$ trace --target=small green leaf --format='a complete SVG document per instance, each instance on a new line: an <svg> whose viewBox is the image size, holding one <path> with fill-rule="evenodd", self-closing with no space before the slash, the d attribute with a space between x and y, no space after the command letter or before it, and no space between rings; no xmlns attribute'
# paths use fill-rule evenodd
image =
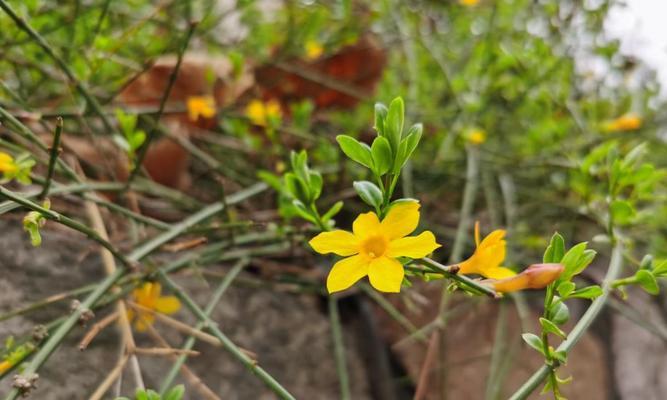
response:
<svg viewBox="0 0 667 400"><path fill-rule="evenodd" d="M288 194L289 194L294 198L299 200L305 204L309 204L310 202L309 193L308 189L302 180L293 173L290 172L284 175L285 182L285 186Z"/></svg>
<svg viewBox="0 0 667 400"><path fill-rule="evenodd" d="M569 296L569 298L577 298L590 299L592 300L602 295L603 291L601 287L597 285L594 285L579 289L573 292Z"/></svg>
<svg viewBox="0 0 667 400"><path fill-rule="evenodd" d="M292 204L296 213L302 218L314 224L318 224L316 219L312 214L311 210L310 210L300 201L296 199L292 200Z"/></svg>
<svg viewBox="0 0 667 400"><path fill-rule="evenodd" d="M526 333L522 334L522 339L531 347L539 352L543 355L545 355L542 341L537 335L530 333Z"/></svg>
<svg viewBox="0 0 667 400"><path fill-rule="evenodd" d="M164 400L181 400L183 397L185 392L185 388L182 384L174 387L167 392L164 397Z"/></svg>
<svg viewBox="0 0 667 400"><path fill-rule="evenodd" d="M654 275L650 271L644 270L639 270L635 273L635 277L637 282L646 292L650 294L655 295L659 294L659 286L657 281Z"/></svg>
<svg viewBox="0 0 667 400"><path fill-rule="evenodd" d="M267 184L276 191L281 192L283 191L283 182L280 177L276 175L271 172L264 170L260 170L257 174L258 178Z"/></svg>
<svg viewBox="0 0 667 400"><path fill-rule="evenodd" d="M577 275L584 271L597 255L597 251L590 249L586 249L580 257L576 264L572 276Z"/></svg>
<svg viewBox="0 0 667 400"><path fill-rule="evenodd" d="M309 190L311 202L317 200L320 196L323 185L323 179L320 173L315 171L309 171L308 174L310 183Z"/></svg>
<svg viewBox="0 0 667 400"><path fill-rule="evenodd" d="M566 323L569 319L570 315L568 307L562 301L558 301L553 303L550 308L549 311L550 320L558 325L562 325ZM557 297L554 298L557 299Z"/></svg>
<svg viewBox="0 0 667 400"><path fill-rule="evenodd" d="M562 298L567 298L569 294L573 292L574 291L576 287L575 283L574 283L570 281L566 281L562 282L558 285L557 290L559 294Z"/></svg>
<svg viewBox="0 0 667 400"><path fill-rule="evenodd" d="M566 333L564 332L553 322L544 318L539 318L539 321L544 331L550 333L554 334L562 338L562 339L566 339L567 337Z"/></svg>
<svg viewBox="0 0 667 400"><path fill-rule="evenodd" d="M560 278L561 281L566 281L571 279L575 274L576 269L578 265L580 257L582 256L587 245L585 241L572 247L563 257L560 262L565 268Z"/></svg>
<svg viewBox="0 0 667 400"><path fill-rule="evenodd" d="M388 113L385 121L384 132L395 154L396 154L401 140L404 123L404 103L402 97L397 97L390 103Z"/></svg>
<svg viewBox="0 0 667 400"><path fill-rule="evenodd" d="M562 236L556 231L552 237L543 258L543 263L559 263L562 259L565 252L564 249L564 240Z"/></svg>
<svg viewBox="0 0 667 400"><path fill-rule="evenodd" d="M381 176L388 172L392 168L393 162L392 151L388 140L384 137L376 137L372 144L371 150L374 168L374 172L379 176Z"/></svg>
<svg viewBox="0 0 667 400"><path fill-rule="evenodd" d="M374 128L378 133L379 136L385 136L385 121L387 116L388 110L384 104L380 103L375 103L375 124Z"/></svg>
<svg viewBox="0 0 667 400"><path fill-rule="evenodd" d="M365 181L355 181L353 184L355 190L364 202L372 206L377 209L381 207L383 200L383 195L380 189L376 185L371 182Z"/></svg>
<svg viewBox="0 0 667 400"><path fill-rule="evenodd" d="M373 167L371 148L367 145L358 141L350 136L346 135L338 135L336 138L342 150L349 158L358 163L372 169Z"/></svg>
<svg viewBox="0 0 667 400"><path fill-rule="evenodd" d="M562 351L554 351L552 354L552 356L562 364L566 364L567 362L567 354L565 351L561 350Z"/></svg>
<svg viewBox="0 0 667 400"><path fill-rule="evenodd" d="M660 262L656 262L653 271L654 276L658 276L660 277L667 276L667 259Z"/></svg>
<svg viewBox="0 0 667 400"><path fill-rule="evenodd" d="M414 124L410 129L406 137L401 141L396 159L394 166L394 173L400 172L400 170L410 158L412 154L418 145L422 135L423 128L422 124Z"/></svg>
<svg viewBox="0 0 667 400"><path fill-rule="evenodd" d="M344 204L343 201L338 201L326 212L323 214L322 219L323 221L327 222L333 218L342 208Z"/></svg>
<svg viewBox="0 0 667 400"><path fill-rule="evenodd" d="M623 225L629 224L633 220L635 215L635 211L631 204L627 201L621 200L614 200L610 206L610 212L612 216L614 222Z"/></svg>

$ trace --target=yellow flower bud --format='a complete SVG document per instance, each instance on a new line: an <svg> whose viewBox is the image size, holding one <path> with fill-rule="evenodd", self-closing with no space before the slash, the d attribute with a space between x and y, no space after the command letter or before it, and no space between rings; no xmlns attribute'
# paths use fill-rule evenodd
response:
<svg viewBox="0 0 667 400"><path fill-rule="evenodd" d="M547 263L545 264L533 264L520 273L511 277L490 282L495 290L502 293L514 292L527 289L541 289L545 287L556 280L564 270L564 265L556 263Z"/></svg>

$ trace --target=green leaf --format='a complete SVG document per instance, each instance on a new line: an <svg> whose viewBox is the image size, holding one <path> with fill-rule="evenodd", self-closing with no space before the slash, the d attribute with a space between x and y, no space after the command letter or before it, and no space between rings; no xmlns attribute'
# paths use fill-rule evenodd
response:
<svg viewBox="0 0 667 400"><path fill-rule="evenodd" d="M320 173L315 171L309 171L308 176L309 174L310 180L309 178L310 184L309 189L310 197L311 201L315 201L320 197L323 185L323 179Z"/></svg>
<svg viewBox="0 0 667 400"><path fill-rule="evenodd" d="M384 130L385 135L388 139L394 154L396 154L401 140L404 123L404 103L402 97L397 97L390 103L388 113L386 118Z"/></svg>
<svg viewBox="0 0 667 400"><path fill-rule="evenodd" d="M380 103L375 103L375 123L374 128L378 133L379 136L385 136L385 121L387 116L388 110L384 104Z"/></svg>
<svg viewBox="0 0 667 400"><path fill-rule="evenodd" d="M586 249L583 253L579 258L573 270L572 276L578 275L586 269L597 255L597 251L590 249Z"/></svg>
<svg viewBox="0 0 667 400"><path fill-rule="evenodd" d="M565 269L560 278L561 282L562 281L570 280L575 274L575 272L579 264L580 257L582 256L587 245L586 241L576 245L569 250L563 257L560 263L564 265Z"/></svg>
<svg viewBox="0 0 667 400"><path fill-rule="evenodd" d="M579 289L573 292L569 296L569 298L577 298L590 299L592 300L602 295L603 291L601 287L597 285L594 285Z"/></svg>
<svg viewBox="0 0 667 400"><path fill-rule="evenodd" d="M296 199L291 202L294 207L295 212L302 218L314 224L318 224L316 218L312 215L311 210L306 207L302 202Z"/></svg>
<svg viewBox="0 0 667 400"><path fill-rule="evenodd" d="M285 182L285 186L288 194L294 198L299 200L305 204L309 204L310 202L309 193L308 189L303 181L293 173L290 172L284 175Z"/></svg>
<svg viewBox="0 0 667 400"><path fill-rule="evenodd" d="M338 201L326 212L323 214L322 219L325 222L327 222L333 218L342 208L344 204L343 201Z"/></svg>
<svg viewBox="0 0 667 400"><path fill-rule="evenodd" d="M185 392L185 388L183 384L176 386L171 389L165 394L164 399L165 400L181 400L183 397Z"/></svg>
<svg viewBox="0 0 667 400"><path fill-rule="evenodd" d="M310 183L310 178L307 163L307 153L303 150L299 153L292 151L290 155L290 159L293 171L302 181L308 187Z"/></svg>
<svg viewBox="0 0 667 400"><path fill-rule="evenodd" d="M545 332L554 334L562 338L562 339L566 339L567 337L566 333L564 332L553 322L544 318L539 318L539 321L542 327Z"/></svg>
<svg viewBox="0 0 667 400"><path fill-rule="evenodd" d="M372 206L377 209L379 209L383 202L383 195L380 189L376 185L371 182L365 181L355 181L353 184L355 190L364 202Z"/></svg>
<svg viewBox="0 0 667 400"><path fill-rule="evenodd" d="M638 270L635 274L635 278L637 282L646 292L650 294L655 295L659 294L659 286L657 281L654 275L650 271L644 270Z"/></svg>
<svg viewBox="0 0 667 400"><path fill-rule="evenodd" d="M384 137L377 137L373 142L371 148L372 158L374 167L374 171L378 176L382 176L390 170L393 164L392 151L388 140Z"/></svg>
<svg viewBox="0 0 667 400"><path fill-rule="evenodd" d="M566 298L574 291L576 287L575 283L571 282L572 281L566 281L562 282L558 285L557 290L559 294L562 298Z"/></svg>
<svg viewBox="0 0 667 400"><path fill-rule="evenodd" d="M562 364L566 364L567 362L567 353L563 350L559 351L554 351L552 354L552 356L556 359Z"/></svg>
<svg viewBox="0 0 667 400"><path fill-rule="evenodd" d="M562 236L557 232L553 234L550 243L545 252L543 258L543 263L558 263L562 260L564 253L564 240Z"/></svg>
<svg viewBox="0 0 667 400"><path fill-rule="evenodd" d="M257 172L257 177L278 192L282 192L284 188L283 186L283 182L280 177L273 173L265 170L261 170Z"/></svg>
<svg viewBox="0 0 667 400"><path fill-rule="evenodd" d="M423 128L422 124L414 124L410 129L405 139L401 141L396 159L394 166L394 173L400 172L400 170L410 158L412 154L418 145L422 135Z"/></svg>
<svg viewBox="0 0 667 400"><path fill-rule="evenodd" d="M551 306L549 310L550 321L551 321L558 325L562 325L566 323L569 319L570 315L569 310L566 304L561 301L557 302L554 302Z"/></svg>
<svg viewBox="0 0 667 400"><path fill-rule="evenodd" d="M636 213L634 209L631 204L627 201L621 200L614 200L610 206L610 212L612 216L614 222L623 225L629 224L633 220Z"/></svg>
<svg viewBox="0 0 667 400"><path fill-rule="evenodd" d="M653 272L654 276L658 276L662 277L663 276L667 276L667 259L663 260L655 265Z"/></svg>
<svg viewBox="0 0 667 400"><path fill-rule="evenodd" d="M522 339L531 347L539 352L543 355L545 355L544 352L542 340L536 335L531 333L525 333L523 334L522 335Z"/></svg>
<svg viewBox="0 0 667 400"><path fill-rule="evenodd" d="M338 135L336 139L342 150L349 158L358 163L372 169L373 167L371 148L367 145L358 141L350 136L346 135Z"/></svg>
<svg viewBox="0 0 667 400"><path fill-rule="evenodd" d="M146 134L143 130L138 130L133 133L128 139L128 143L131 151L134 151L138 149L145 142L146 138Z"/></svg>

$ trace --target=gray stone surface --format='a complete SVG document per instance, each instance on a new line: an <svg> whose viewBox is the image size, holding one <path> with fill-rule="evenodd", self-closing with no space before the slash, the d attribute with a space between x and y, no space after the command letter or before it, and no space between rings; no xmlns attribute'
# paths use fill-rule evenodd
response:
<svg viewBox="0 0 667 400"><path fill-rule="evenodd" d="M316 298L275 291L231 286L213 316L225 333L239 345L256 353L261 365L273 375L300 399L338 399L338 385L328 320ZM3 217L0 222L0 312L5 312L53 294L97 281L103 277L102 267L92 245L76 233L49 225L45 230L42 248L33 249L22 229L20 219ZM119 353L117 336L114 328L109 328L99 335L85 352L78 351L77 344L86 330L77 326L40 372L39 386L32 398L57 400L87 398L115 364ZM199 344L194 348L202 353L187 364L224 400L267 399L276 398L259 380L221 349L205 344ZM29 333L35 324L45 322L67 313L68 301L36 313L0 322L0 338ZM368 398L368 384L362 363L356 352L355 338L349 329L346 333L353 399ZM140 361L147 385L155 387L159 385L165 372L172 366L167 358L141 356ZM198 278L180 278L179 281L200 304L205 304L212 290ZM173 346L179 346L183 337L167 327L155 325ZM155 346L146 335L137 335L138 345L148 347ZM183 308L175 317L192 323L192 316ZM11 382L5 378L0 384L0 393L6 393ZM123 382L126 394L132 380L126 372ZM202 398L189 388L188 399Z"/></svg>

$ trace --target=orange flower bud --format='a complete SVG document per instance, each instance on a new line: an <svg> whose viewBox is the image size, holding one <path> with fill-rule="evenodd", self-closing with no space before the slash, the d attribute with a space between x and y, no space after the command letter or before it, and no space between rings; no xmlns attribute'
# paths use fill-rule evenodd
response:
<svg viewBox="0 0 667 400"><path fill-rule="evenodd" d="M494 289L498 292L506 293L529 289L540 289L545 287L557 279L564 270L564 265L556 263L547 263L545 264L533 264L517 275L507 278L490 282Z"/></svg>

